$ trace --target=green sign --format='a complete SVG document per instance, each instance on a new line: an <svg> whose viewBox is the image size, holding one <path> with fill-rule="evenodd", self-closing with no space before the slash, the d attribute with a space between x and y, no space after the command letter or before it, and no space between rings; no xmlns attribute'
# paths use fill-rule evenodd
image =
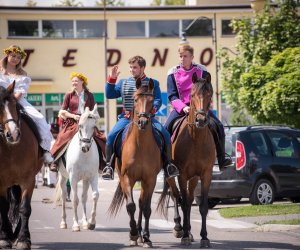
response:
<svg viewBox="0 0 300 250"><path fill-rule="evenodd" d="M48 93L50 94L45 94L46 105L60 105L64 102L63 101L64 94L58 93Z"/></svg>
<svg viewBox="0 0 300 250"><path fill-rule="evenodd" d="M36 106L42 106L42 94L28 94L27 97L28 102L33 105Z"/></svg>
<svg viewBox="0 0 300 250"><path fill-rule="evenodd" d="M101 104L105 103L104 102L104 94L102 93L93 93L94 98L96 103Z"/></svg>

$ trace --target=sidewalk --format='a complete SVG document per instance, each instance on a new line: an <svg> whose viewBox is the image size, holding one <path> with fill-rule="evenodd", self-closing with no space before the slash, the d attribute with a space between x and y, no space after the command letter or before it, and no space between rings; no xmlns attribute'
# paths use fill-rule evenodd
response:
<svg viewBox="0 0 300 250"><path fill-rule="evenodd" d="M263 232L272 231L280 231L299 230L300 233L300 225L296 225L274 224L261 224L273 220L281 220L300 219L300 214L291 214L285 215L267 216L247 217L243 217L228 219L224 218L220 215L218 210L209 210L208 219L208 224L215 227L221 228L244 229L251 229L255 231L265 231Z"/></svg>

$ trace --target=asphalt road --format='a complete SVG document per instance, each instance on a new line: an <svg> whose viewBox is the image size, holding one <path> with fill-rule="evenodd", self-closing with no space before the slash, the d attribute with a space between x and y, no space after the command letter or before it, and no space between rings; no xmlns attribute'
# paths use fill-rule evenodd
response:
<svg viewBox="0 0 300 250"><path fill-rule="evenodd" d="M99 180L100 196L97 209L97 220L96 227L94 231L81 230L80 232L71 232L73 214L72 203L68 203L67 216L68 229L60 229L59 226L61 218L61 207L54 204L53 199L55 189L44 187L39 182L37 190L35 189L32 201L32 213L30 221L30 225L32 244L32 249L88 249L129 249L129 218L124 205L116 218L109 218L107 211L117 184L117 178L113 181L107 181ZM227 220L220 217L218 213L218 206L209 212L207 223L208 225L208 237L211 241L212 249L300 249L300 231L299 227L287 228L276 228L272 225L269 229L260 227L248 220ZM182 246L179 239L174 238L172 234L173 225L173 211L172 206L169 210L169 214L168 221L158 214L155 210L159 195L154 193L152 204L152 213L150 223L150 231L154 249L198 249L200 246L200 239L201 219L198 207L193 205L191 217L192 231L195 241L189 246ZM89 195L87 210L89 215L91 206L91 195ZM139 189L133 192L136 198L139 194ZM81 217L81 203L78 216ZM138 246L133 249L142 249L142 247Z"/></svg>

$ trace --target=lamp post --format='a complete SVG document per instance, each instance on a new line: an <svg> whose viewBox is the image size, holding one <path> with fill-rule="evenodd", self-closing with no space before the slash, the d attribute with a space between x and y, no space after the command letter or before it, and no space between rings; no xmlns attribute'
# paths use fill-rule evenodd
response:
<svg viewBox="0 0 300 250"><path fill-rule="evenodd" d="M107 27L106 8L106 0L104 0L103 3L104 3L103 8L103 12L104 28L103 32L104 44L104 78L105 76L104 82L108 81L107 80ZM104 107L105 125L105 133L107 134L109 130L109 108L109 101L104 95Z"/></svg>

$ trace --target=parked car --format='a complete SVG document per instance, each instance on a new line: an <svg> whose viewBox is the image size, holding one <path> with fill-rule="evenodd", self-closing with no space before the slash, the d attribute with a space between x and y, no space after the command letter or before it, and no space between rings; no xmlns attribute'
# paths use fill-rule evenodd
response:
<svg viewBox="0 0 300 250"><path fill-rule="evenodd" d="M300 130L278 126L251 126L247 127L225 127L226 139L226 143L225 150L232 158L234 164L220 171L218 165L213 168L213 177L210 188L209 195L209 207L212 208L222 199L239 200L242 198L249 198L251 204L272 204L275 198L287 197L293 202L300 202ZM194 194L196 203L200 203L201 185L199 181Z"/></svg>

